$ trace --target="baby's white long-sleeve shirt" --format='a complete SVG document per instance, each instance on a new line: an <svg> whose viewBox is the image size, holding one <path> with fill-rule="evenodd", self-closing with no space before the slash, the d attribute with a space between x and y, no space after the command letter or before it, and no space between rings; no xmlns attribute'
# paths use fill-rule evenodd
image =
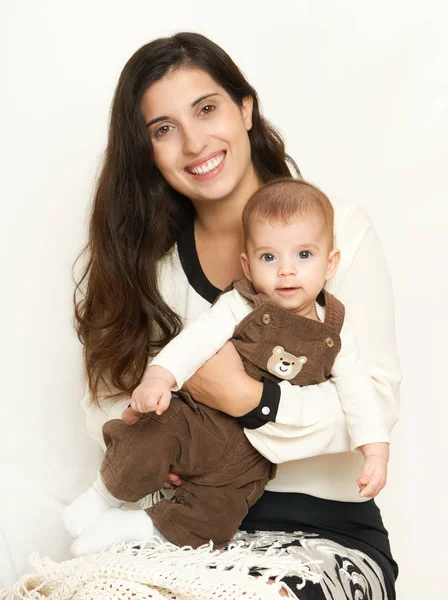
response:
<svg viewBox="0 0 448 600"><path fill-rule="evenodd" d="M231 338L237 325L253 310L253 305L234 289L222 295L214 305L206 309L177 336L153 359L151 366L160 366L170 371L176 380L175 390L180 389L187 380ZM367 368L362 358L353 333L346 321L340 331L341 349L336 358L332 370L332 380L336 387L345 416L353 450L364 444L376 442L389 442L389 437ZM261 428L245 430L252 444L266 457L274 463L280 463L301 458L308 440L302 435L303 429L300 417L298 414L295 424L284 427L284 436L280 435L277 427L275 436L266 436L264 429L268 427L269 422ZM325 308L316 303L316 309L321 320L325 320Z"/></svg>

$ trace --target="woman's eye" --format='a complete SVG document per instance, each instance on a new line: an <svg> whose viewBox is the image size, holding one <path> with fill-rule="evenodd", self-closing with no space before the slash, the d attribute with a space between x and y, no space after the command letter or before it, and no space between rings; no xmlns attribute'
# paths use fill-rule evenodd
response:
<svg viewBox="0 0 448 600"><path fill-rule="evenodd" d="M266 262L270 262L274 260L275 260L274 254L266 253L261 256L261 259Z"/></svg>
<svg viewBox="0 0 448 600"><path fill-rule="evenodd" d="M310 257L311 256L311 252L307 250L305 250L300 252L299 253L299 257L302 259L306 259Z"/></svg>
<svg viewBox="0 0 448 600"><path fill-rule="evenodd" d="M154 132L154 137L158 139L164 136L172 130L174 128L170 125L164 125L160 127Z"/></svg>
<svg viewBox="0 0 448 600"><path fill-rule="evenodd" d="M209 114L213 112L216 108L214 105L206 105L202 107L201 112L205 114Z"/></svg>

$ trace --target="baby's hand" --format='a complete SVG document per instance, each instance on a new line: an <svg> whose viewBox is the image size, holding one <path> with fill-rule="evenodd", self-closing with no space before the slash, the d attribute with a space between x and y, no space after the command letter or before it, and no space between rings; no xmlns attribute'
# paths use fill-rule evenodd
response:
<svg viewBox="0 0 448 600"><path fill-rule="evenodd" d="M359 447L364 456L365 460L361 476L357 481L361 497L370 498L377 496L379 492L383 489L386 483L387 475L387 466L389 458L389 444L385 443L372 443Z"/></svg>
<svg viewBox="0 0 448 600"><path fill-rule="evenodd" d="M162 367L155 366L149 368L140 385L134 391L131 398L131 408L139 413L154 412L160 416L169 406L171 398L171 388L175 385L175 380L171 373Z"/></svg>

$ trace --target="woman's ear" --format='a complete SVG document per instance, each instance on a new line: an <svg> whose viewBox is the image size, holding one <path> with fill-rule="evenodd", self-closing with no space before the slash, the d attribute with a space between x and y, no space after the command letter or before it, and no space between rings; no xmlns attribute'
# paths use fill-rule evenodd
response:
<svg viewBox="0 0 448 600"><path fill-rule="evenodd" d="M242 99L241 111L243 118L247 131L249 131L252 127L252 123L253 101L253 96L247 96Z"/></svg>
<svg viewBox="0 0 448 600"><path fill-rule="evenodd" d="M327 281L333 277L336 272L340 262L340 249L333 248L329 254L326 273L326 279Z"/></svg>
<svg viewBox="0 0 448 600"><path fill-rule="evenodd" d="M246 278L251 282L252 282L250 270L250 266L248 258L246 254L243 252L240 256L240 258L243 270Z"/></svg>

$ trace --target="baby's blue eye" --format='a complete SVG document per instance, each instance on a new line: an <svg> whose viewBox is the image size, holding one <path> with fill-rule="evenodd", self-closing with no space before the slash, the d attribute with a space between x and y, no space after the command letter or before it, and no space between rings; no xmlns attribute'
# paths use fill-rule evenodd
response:
<svg viewBox="0 0 448 600"><path fill-rule="evenodd" d="M299 253L299 257L302 259L306 259L310 257L311 256L311 252L307 250L305 250L300 252Z"/></svg>
<svg viewBox="0 0 448 600"><path fill-rule="evenodd" d="M274 260L275 260L274 254L266 253L261 256L261 259L266 262L270 262Z"/></svg>

